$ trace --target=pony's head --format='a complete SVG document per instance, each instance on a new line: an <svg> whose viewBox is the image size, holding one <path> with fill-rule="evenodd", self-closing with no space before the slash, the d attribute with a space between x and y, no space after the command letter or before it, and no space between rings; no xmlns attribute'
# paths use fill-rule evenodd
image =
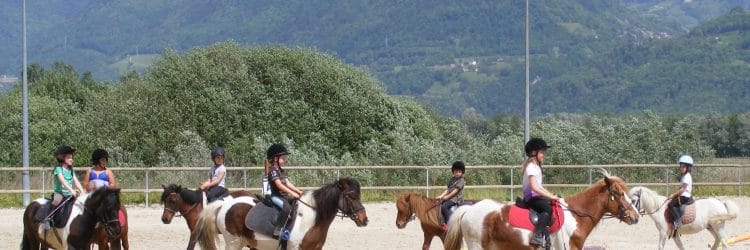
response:
<svg viewBox="0 0 750 250"><path fill-rule="evenodd" d="M640 215L636 208L632 204L627 194L628 193L628 189L624 181L620 178L616 176L610 176L608 172L604 170L600 170L604 176L603 180L599 181L598 184L602 186L600 193L605 193L607 201L604 208L606 213L612 214L614 216L630 225L637 223Z"/></svg>
<svg viewBox="0 0 750 250"><path fill-rule="evenodd" d="M338 180L338 187L341 191L341 195L338 204L338 209L345 215L352 219L358 227L362 227L368 225L368 218L365 209L360 200L360 185L357 180L351 177L347 177Z"/></svg>
<svg viewBox="0 0 750 250"><path fill-rule="evenodd" d="M402 193L398 198L396 202L397 212L396 224L397 228L402 229L411 221L415 219L415 214L410 203L410 199L413 193Z"/></svg>
<svg viewBox="0 0 750 250"><path fill-rule="evenodd" d="M162 222L165 224L169 224L173 218L179 211L181 205L186 202L191 204L195 204L200 201L200 197L198 196L197 192L183 192L188 190L184 189L179 185L171 184L167 186L162 185L164 190L161 197L161 201L164 205L164 208L162 216Z"/></svg>
<svg viewBox="0 0 750 250"><path fill-rule="evenodd" d="M93 217L100 223L105 226L107 233L110 237L117 237L120 235L121 231L118 213L120 209L120 198L119 200L120 189L116 188L112 189L108 188L99 188L89 195L84 204L85 209L83 213L92 213Z"/></svg>
<svg viewBox="0 0 750 250"><path fill-rule="evenodd" d="M666 197L661 196L654 191L645 187L641 186L636 186L631 189L628 193L633 203L637 210L641 213L651 213L659 209Z"/></svg>

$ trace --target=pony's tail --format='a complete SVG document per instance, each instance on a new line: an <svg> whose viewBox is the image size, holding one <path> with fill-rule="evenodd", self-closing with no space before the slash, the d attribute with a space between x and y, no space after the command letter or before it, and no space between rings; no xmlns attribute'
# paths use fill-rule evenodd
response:
<svg viewBox="0 0 750 250"><path fill-rule="evenodd" d="M209 204L200 214L196 225L195 234L195 239L200 245L201 249L208 250L217 250L216 245L217 239L218 229L216 225L216 219L218 212L223 205L223 201L216 201Z"/></svg>
<svg viewBox="0 0 750 250"><path fill-rule="evenodd" d="M735 219L738 215L739 213L739 209L737 205L733 202L730 200L726 200L722 202L726 208L727 212L726 214L717 215L710 218L710 222L713 223Z"/></svg>
<svg viewBox="0 0 750 250"><path fill-rule="evenodd" d="M461 222L464 215L469 206L459 206L456 210L451 216L448 223L448 229L444 242L444 249L449 250L457 250L461 249L463 240L463 235L461 227Z"/></svg>

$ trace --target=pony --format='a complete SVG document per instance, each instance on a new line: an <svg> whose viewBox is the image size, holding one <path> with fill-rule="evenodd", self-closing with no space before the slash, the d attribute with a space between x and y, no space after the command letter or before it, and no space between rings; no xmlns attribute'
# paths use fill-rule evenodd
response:
<svg viewBox="0 0 750 250"><path fill-rule="evenodd" d="M326 239L329 228L337 214L339 210L346 216L353 220L358 227L367 226L368 220L364 206L360 202L360 183L351 177L345 177L311 192L305 193L298 202L296 220L291 230L287 244L288 249L322 249ZM216 249L216 237L219 232L223 235L227 249L240 249L246 246L253 249L277 249L280 242L272 236L250 230L245 226L244 222L250 211L257 203L246 201L236 200L222 203L212 203L202 212L197 226L198 230L198 239L201 249L210 250Z"/></svg>
<svg viewBox="0 0 750 250"><path fill-rule="evenodd" d="M117 214L120 207L120 201L119 199L120 189L101 188L91 193L82 195L77 198L72 206L70 214L63 228L42 229L40 222L35 221L35 215L43 205L47 205L50 201L44 198L37 199L30 203L24 211L23 220L24 228L21 249L44 249L48 248L61 249L88 249L90 242L95 230L97 223L103 225L107 233L111 237L118 237L121 231L120 225Z"/></svg>
<svg viewBox="0 0 750 250"><path fill-rule="evenodd" d="M399 195L396 202L397 211L396 224L397 228L401 229L405 228L408 223L416 218L419 218L424 238L422 246L423 250L429 250L432 240L435 236L439 237L441 241L444 241L444 232L441 227L442 214L441 207L437 199L429 198L423 195L410 192ZM461 204L461 205L473 203L473 201L465 201L467 202Z"/></svg>
<svg viewBox="0 0 750 250"><path fill-rule="evenodd" d="M170 224L174 217L184 217L190 232L190 237L187 249L194 250L195 243L194 232L197 221L200 214L203 209L203 204L204 194L200 191L196 191L181 187L181 185L171 184L167 186L162 185L163 191L161 198L164 207L161 219L164 224ZM230 192L229 197L234 198L247 196L248 197L252 196L251 192L243 191L236 191L234 192Z"/></svg>
<svg viewBox="0 0 750 250"><path fill-rule="evenodd" d="M582 192L560 200L560 204L563 209L560 228L557 232L550 232L550 240L554 249L582 249L586 239L605 214L609 214L630 225L638 223L639 214L627 195L627 187L624 181L618 177L609 175L605 170L600 170L605 177ZM470 250L487 249L534 249L529 244L533 232L528 229L513 227L510 223L509 213L513 205L501 203L493 200L486 199L470 206L461 206L453 214L449 221L444 247L450 250L461 249L462 239L464 239Z"/></svg>
<svg viewBox="0 0 750 250"><path fill-rule="evenodd" d="M675 243L679 249L684 249L680 238L680 234L692 234L697 233L705 229L708 230L715 239L712 249L717 249L720 243L724 248L728 248L724 229L724 225L726 221L735 219L738 216L739 210L738 206L730 200L723 201L713 198L706 198L704 199L696 199L694 203L695 207L695 220L691 223L679 227L676 234L672 236ZM640 186L632 188L629 192L629 195L633 200L637 209L652 218L659 232L659 249L663 249L669 232L669 228L665 216L665 211L668 205L667 198L650 189Z"/></svg>
<svg viewBox="0 0 750 250"><path fill-rule="evenodd" d="M118 237L110 237L105 227L102 227L100 224L96 229L96 231L92 238L91 243L97 244L99 250L109 250L110 248L118 250L120 249L129 250L128 232L128 228L127 211L122 204L118 213L120 224L121 232Z"/></svg>

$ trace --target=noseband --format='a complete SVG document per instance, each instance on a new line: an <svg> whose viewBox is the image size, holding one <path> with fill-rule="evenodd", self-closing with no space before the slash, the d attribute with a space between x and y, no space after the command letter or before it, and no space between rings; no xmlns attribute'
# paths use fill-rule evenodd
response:
<svg viewBox="0 0 750 250"><path fill-rule="evenodd" d="M175 209L170 208L165 205L164 210L166 210L173 214L174 217L182 217L184 213L185 214L189 212L194 208L200 203L203 203L201 202L197 202L190 207L190 208L183 212L179 211L179 208ZM169 196L176 195L178 194L175 192L171 192Z"/></svg>

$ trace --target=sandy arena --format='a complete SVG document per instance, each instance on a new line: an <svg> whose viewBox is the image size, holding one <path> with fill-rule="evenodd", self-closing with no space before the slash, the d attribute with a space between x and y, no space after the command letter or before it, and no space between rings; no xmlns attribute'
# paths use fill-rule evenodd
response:
<svg viewBox="0 0 750 250"><path fill-rule="evenodd" d="M396 209L394 203L369 203L365 205L370 222L367 227L359 228L349 219L336 219L332 225L324 249L420 249L422 242L422 233L417 221L412 222L404 229L397 229L395 225ZM188 237L188 228L183 218L175 218L170 225L163 224L160 219L163 209L158 205L150 208L135 206L128 208L130 216L130 230L129 235L131 249L185 249ZM586 242L586 246L599 246L608 249L656 249L658 240L657 229L649 216L642 218L637 225L629 226L614 219L608 219L599 224ZM21 239L23 209L0 209L0 221L6 221L0 225L0 249L18 249ZM750 214L741 212L738 218L727 223L726 231L729 238L750 233ZM683 236L683 242L687 249L709 249L713 239L708 230L697 234ZM742 209L750 206L750 197L729 197ZM732 249L750 249L750 240L733 244ZM440 239L435 238L430 249L443 249ZM678 249L670 239L666 245L666 249Z"/></svg>

